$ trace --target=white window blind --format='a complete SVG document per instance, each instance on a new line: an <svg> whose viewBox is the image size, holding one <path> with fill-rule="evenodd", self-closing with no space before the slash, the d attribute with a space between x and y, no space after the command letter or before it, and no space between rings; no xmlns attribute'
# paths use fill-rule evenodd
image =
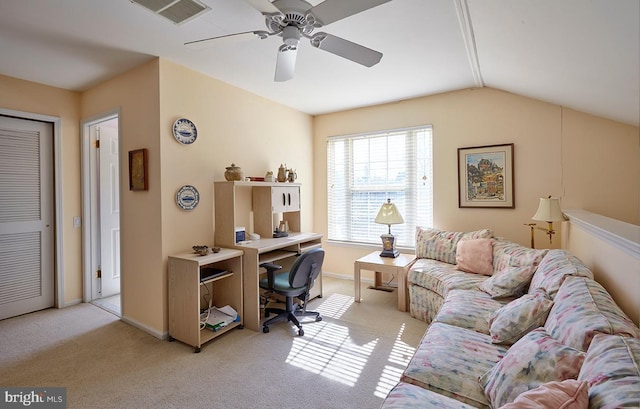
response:
<svg viewBox="0 0 640 409"><path fill-rule="evenodd" d="M391 232L396 238L396 245L400 247L415 248L415 226L431 227L433 218L432 147L432 126L422 126L367 134L331 137L328 141L327 155L328 175L328 240L333 241L374 244L381 244L380 235L388 231L388 226L376 224L374 220L381 205L389 199L396 205L404 219L404 224L391 225Z"/></svg>

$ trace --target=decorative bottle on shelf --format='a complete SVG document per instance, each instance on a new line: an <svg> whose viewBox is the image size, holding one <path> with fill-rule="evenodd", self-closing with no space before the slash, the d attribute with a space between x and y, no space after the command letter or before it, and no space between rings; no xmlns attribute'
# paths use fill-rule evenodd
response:
<svg viewBox="0 0 640 409"><path fill-rule="evenodd" d="M278 170L277 179L278 182L286 182L287 180L287 171L286 167L282 164L281 164Z"/></svg>

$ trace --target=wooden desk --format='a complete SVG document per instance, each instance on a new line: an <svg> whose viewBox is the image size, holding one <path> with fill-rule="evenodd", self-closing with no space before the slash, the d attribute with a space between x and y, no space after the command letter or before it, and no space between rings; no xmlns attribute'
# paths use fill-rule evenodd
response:
<svg viewBox="0 0 640 409"><path fill-rule="evenodd" d="M288 237L278 238L267 238L236 245L235 248L244 250L243 265L243 287L244 327L257 331L261 331L260 301L260 292L259 287L260 271L259 264L267 262L274 262L286 268L290 267L294 260L296 255L314 248L320 248L322 235L318 233L290 233ZM311 291L311 299L322 295L322 281L321 274Z"/></svg>
<svg viewBox="0 0 640 409"><path fill-rule="evenodd" d="M415 260L415 255L411 254L400 254L397 258L380 257L380 251L375 251L357 260L354 264L355 302L361 302L361 269L375 272L375 287L381 286L381 273L395 274L397 278L398 288L398 309L401 311L407 311L407 294L406 277L409 269Z"/></svg>

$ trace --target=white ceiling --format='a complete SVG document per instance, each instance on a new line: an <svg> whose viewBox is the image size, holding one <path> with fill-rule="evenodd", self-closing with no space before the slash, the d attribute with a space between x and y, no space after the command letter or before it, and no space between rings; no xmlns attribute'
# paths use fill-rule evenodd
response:
<svg viewBox="0 0 640 409"><path fill-rule="evenodd" d="M272 100L310 114L319 114L473 87L487 86L534 98L638 126L640 122L640 1L631 0L396 0L325 26L322 30L384 53L380 64L367 68L313 47L304 38L300 43L294 80L282 83L273 82L277 50L282 41L280 37L232 43L221 42L209 48L196 50L185 47L185 42L238 32L266 29L260 13L243 0L203 0L212 10L182 25L177 25L128 0L0 0L0 73L11 76L71 90L82 91L157 56L170 60ZM321 0L309 0L315 6Z"/></svg>

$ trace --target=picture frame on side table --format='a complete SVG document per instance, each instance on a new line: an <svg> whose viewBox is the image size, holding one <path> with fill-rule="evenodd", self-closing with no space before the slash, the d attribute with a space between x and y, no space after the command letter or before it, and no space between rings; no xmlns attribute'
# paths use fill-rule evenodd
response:
<svg viewBox="0 0 640 409"><path fill-rule="evenodd" d="M135 150L129 151L129 190L134 191L148 191L148 182L147 149L139 149Z"/></svg>
<svg viewBox="0 0 640 409"><path fill-rule="evenodd" d="M508 144L458 148L458 160L459 208L515 208L514 191L514 143Z"/></svg>

